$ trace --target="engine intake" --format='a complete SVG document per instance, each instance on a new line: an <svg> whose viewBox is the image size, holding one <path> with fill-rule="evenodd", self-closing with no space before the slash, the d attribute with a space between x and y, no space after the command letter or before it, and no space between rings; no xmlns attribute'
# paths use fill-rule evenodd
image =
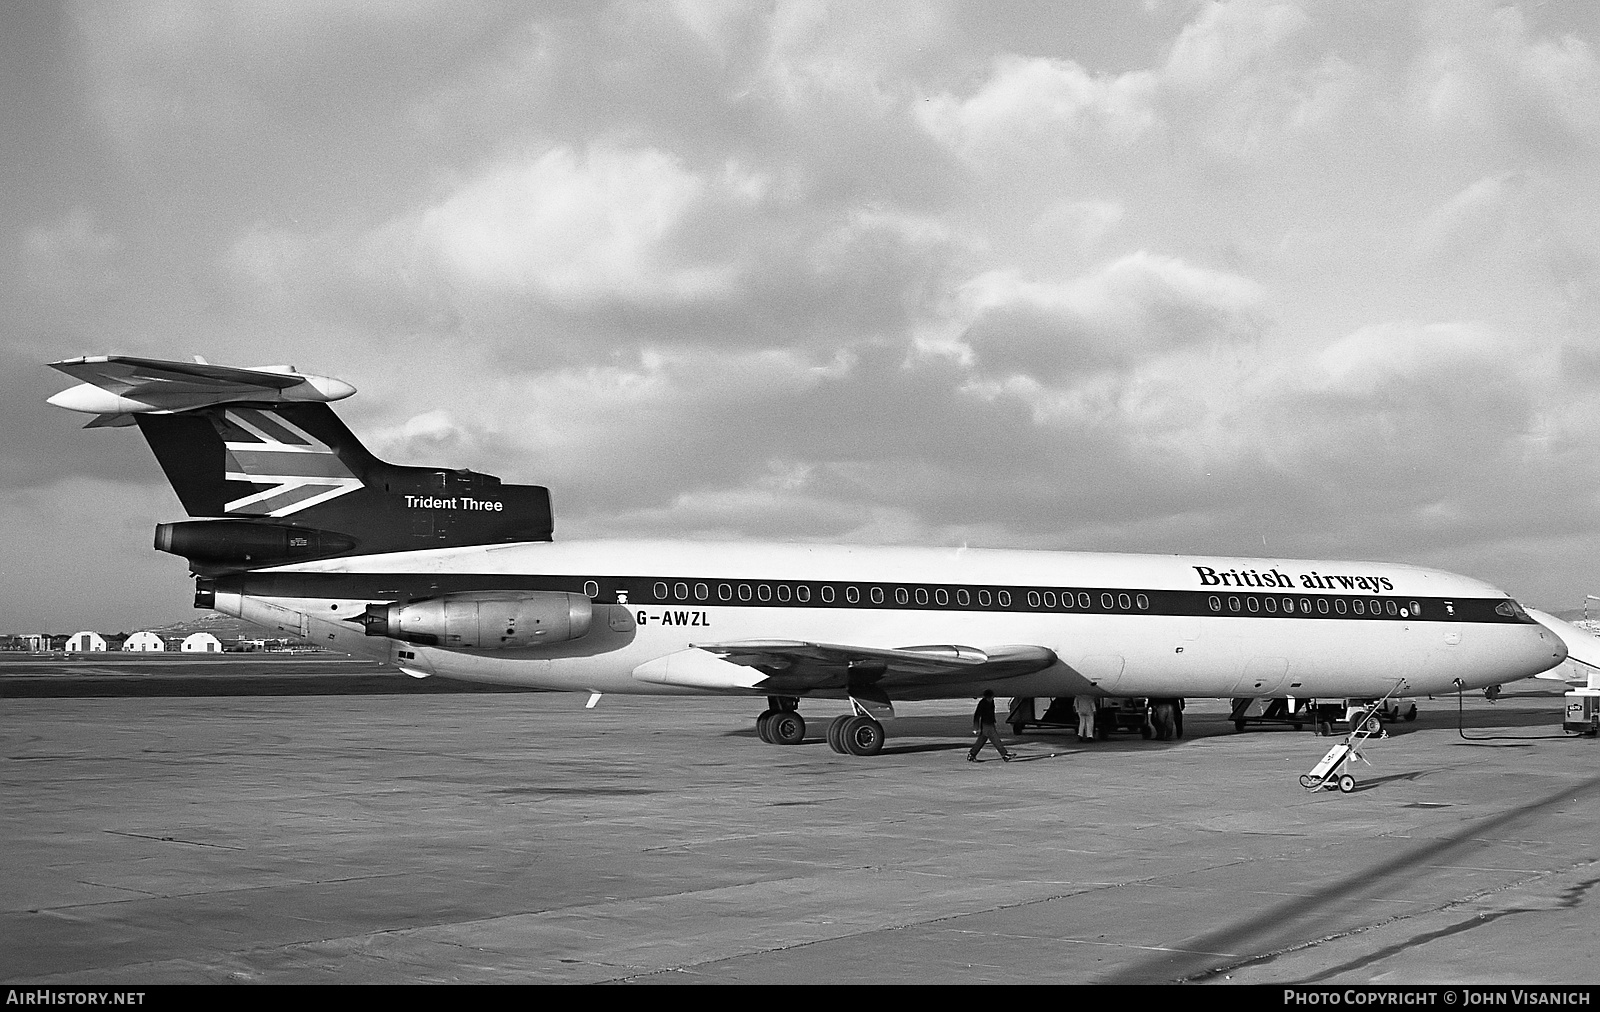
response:
<svg viewBox="0 0 1600 1012"><path fill-rule="evenodd" d="M578 639L588 634L592 618L592 603L586 595L556 592L536 592L512 595L501 592L468 592L406 603L371 604L360 619L368 636L385 636L418 644L465 650L517 649Z"/></svg>

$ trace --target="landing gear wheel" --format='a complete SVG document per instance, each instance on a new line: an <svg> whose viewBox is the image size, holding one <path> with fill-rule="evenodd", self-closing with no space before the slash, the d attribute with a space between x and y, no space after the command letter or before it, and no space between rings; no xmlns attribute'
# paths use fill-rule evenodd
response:
<svg viewBox="0 0 1600 1012"><path fill-rule="evenodd" d="M1246 724L1244 720L1234 721L1235 733L1241 733L1244 731Z"/></svg>
<svg viewBox="0 0 1600 1012"><path fill-rule="evenodd" d="M1180 739L1184 737L1183 716L1183 700L1179 699L1174 706L1173 721L1174 737Z"/></svg>
<svg viewBox="0 0 1600 1012"><path fill-rule="evenodd" d="M1317 783L1317 779L1308 774L1302 774L1299 779L1300 784L1303 788L1312 789Z"/></svg>
<svg viewBox="0 0 1600 1012"><path fill-rule="evenodd" d="M1175 736L1177 707L1175 703L1165 701L1152 705L1152 720L1156 738L1163 741L1169 740Z"/></svg>
<svg viewBox="0 0 1600 1012"><path fill-rule="evenodd" d="M849 718L841 730L840 737L848 753L857 756L867 756L879 754L884 743L884 728L878 721L870 717L854 716Z"/></svg>
<svg viewBox="0 0 1600 1012"><path fill-rule="evenodd" d="M1094 732L1094 739L1102 742L1110 740L1110 729L1102 723L1097 725Z"/></svg>
<svg viewBox="0 0 1600 1012"><path fill-rule="evenodd" d="M1011 723L1010 726L1014 735L1020 736L1023 732L1026 726L1024 723Z"/></svg>
<svg viewBox="0 0 1600 1012"><path fill-rule="evenodd" d="M1325 737L1333 736L1333 727L1331 722L1325 721L1320 721L1317 725L1317 735Z"/></svg>
<svg viewBox="0 0 1600 1012"><path fill-rule="evenodd" d="M801 743L804 739L806 728L804 719L796 711L781 711L767 720L768 739L774 744L793 745Z"/></svg>
<svg viewBox="0 0 1600 1012"><path fill-rule="evenodd" d="M1155 736L1155 732L1152 726L1148 722L1140 728L1141 737L1146 740L1150 740Z"/></svg>
<svg viewBox="0 0 1600 1012"><path fill-rule="evenodd" d="M841 754L848 754L843 738L844 726L855 716L851 714L838 715L829 723L826 734L829 746L835 752Z"/></svg>
<svg viewBox="0 0 1600 1012"><path fill-rule="evenodd" d="M762 741L769 744L773 743L769 728L771 718L777 715L779 711L773 710L767 710L758 716L756 723L758 734Z"/></svg>
<svg viewBox="0 0 1600 1012"><path fill-rule="evenodd" d="M1344 774L1339 777L1337 782L1338 790L1343 793L1352 793L1355 787L1355 778L1349 774Z"/></svg>
<svg viewBox="0 0 1600 1012"><path fill-rule="evenodd" d="M1418 709L1415 703L1411 704L1403 715L1403 719L1407 722L1412 722L1416 720L1418 713Z"/></svg>

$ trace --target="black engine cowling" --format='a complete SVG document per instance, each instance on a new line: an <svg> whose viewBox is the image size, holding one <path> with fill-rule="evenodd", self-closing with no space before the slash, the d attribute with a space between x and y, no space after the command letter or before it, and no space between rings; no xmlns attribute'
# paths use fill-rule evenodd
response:
<svg viewBox="0 0 1600 1012"><path fill-rule="evenodd" d="M369 605L361 620L368 636L385 636L418 644L465 650L519 649L579 639L588 633L592 618L592 603L586 595L556 592L536 592L517 594L498 592L469 592L410 602Z"/></svg>
<svg viewBox="0 0 1600 1012"><path fill-rule="evenodd" d="M248 568L286 562L305 561L348 552L357 546L358 540L343 534L293 525L219 519L157 524L153 546L158 550L186 557L197 569Z"/></svg>

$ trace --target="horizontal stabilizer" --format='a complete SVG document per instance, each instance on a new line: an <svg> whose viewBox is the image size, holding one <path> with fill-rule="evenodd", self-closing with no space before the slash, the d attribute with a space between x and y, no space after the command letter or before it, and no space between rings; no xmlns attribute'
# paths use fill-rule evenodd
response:
<svg viewBox="0 0 1600 1012"><path fill-rule="evenodd" d="M288 366L241 368L194 362L167 361L124 356L88 356L51 363L51 367L81 381L79 385L62 391L47 400L54 406L99 415L88 427L123 425L122 416L137 414L167 414L232 403L323 403L351 396L356 388L338 379L301 373Z"/></svg>

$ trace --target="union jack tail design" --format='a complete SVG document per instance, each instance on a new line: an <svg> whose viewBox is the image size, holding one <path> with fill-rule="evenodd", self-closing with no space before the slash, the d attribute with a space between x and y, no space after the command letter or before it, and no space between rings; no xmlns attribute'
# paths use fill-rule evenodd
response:
<svg viewBox="0 0 1600 1012"><path fill-rule="evenodd" d="M362 488L363 482L329 446L272 410L239 407L211 416L225 449L225 479L271 487L228 501L224 507L225 515L285 517Z"/></svg>

